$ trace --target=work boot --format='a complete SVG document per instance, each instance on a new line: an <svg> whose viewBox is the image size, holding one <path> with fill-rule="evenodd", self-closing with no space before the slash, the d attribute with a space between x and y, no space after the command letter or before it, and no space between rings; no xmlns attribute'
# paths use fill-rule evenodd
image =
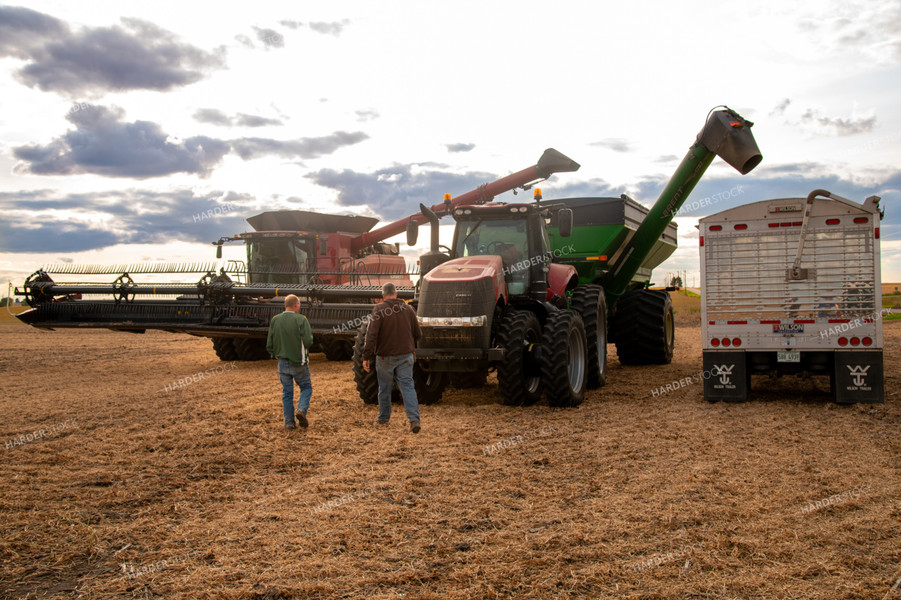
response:
<svg viewBox="0 0 901 600"><path fill-rule="evenodd" d="M411 429L412 433L416 434L420 432L421 427L420 425L420 421L411 421Z"/></svg>
<svg viewBox="0 0 901 600"><path fill-rule="evenodd" d="M308 428L308 421L304 412L299 410L294 414L300 427L304 428Z"/></svg>
<svg viewBox="0 0 901 600"><path fill-rule="evenodd" d="M292 424L290 425L285 425L284 429L286 430L284 431L290 432L296 430L296 426Z"/></svg>
<svg viewBox="0 0 901 600"><path fill-rule="evenodd" d="M385 420L386 421L378 420L376 421L376 425L381 426L387 426L389 423L389 421Z"/></svg>

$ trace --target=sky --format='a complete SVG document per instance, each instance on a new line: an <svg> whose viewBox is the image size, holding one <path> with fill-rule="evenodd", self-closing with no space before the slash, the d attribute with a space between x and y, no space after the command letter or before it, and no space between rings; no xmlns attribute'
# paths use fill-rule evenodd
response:
<svg viewBox="0 0 901 600"><path fill-rule="evenodd" d="M0 282L18 284L43 265L214 261L213 240L252 229L244 219L265 210L297 209L398 219L417 211L419 203L433 204L534 164L545 148L554 147L582 165L580 171L555 175L541 185L545 199L626 194L650 207L687 151L712 107L727 104L752 122L764 161L744 177L717 158L678 214L679 248L654 274L658 284L670 273L685 272L688 284L698 281L698 218L742 204L771 198L802 197L819 187L860 203L870 195L882 196L882 279L901 280L901 1L621 2L573 1L543 2L271 2L229 6L210 2L38 1L0 5ZM411 261L429 241L423 230L418 247L401 249ZM243 259L243 248L226 245L224 259ZM454 223L445 218L441 243L449 243ZM507 193L496 200L512 202L528 198Z"/></svg>

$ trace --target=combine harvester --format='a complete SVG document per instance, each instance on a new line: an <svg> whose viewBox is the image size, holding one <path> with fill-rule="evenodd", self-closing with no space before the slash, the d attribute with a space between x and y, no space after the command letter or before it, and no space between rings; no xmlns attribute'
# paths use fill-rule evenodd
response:
<svg viewBox="0 0 901 600"><path fill-rule="evenodd" d="M742 174L750 172L762 159L751 131L751 124L729 108L712 113L654 206L649 210L628 198L581 198L542 202L538 193L533 204L490 204L476 207L459 202L452 214L457 223L450 254L438 252L437 214L423 206L420 211L432 222L431 251L421 257L421 286L416 300L423 336L415 353L421 402L438 401L451 377L456 385L480 386L490 369L496 369L502 401L512 406L537 403L543 391L552 406L573 406L582 402L586 388L598 388L605 383L608 334L623 365L664 364L672 360L674 341L673 307L667 291L649 289L651 271L677 248L676 227L671 220L717 154ZM362 369L362 345L366 324L359 331L354 356L355 381L363 402L377 403L377 376Z"/></svg>
<svg viewBox="0 0 901 600"><path fill-rule="evenodd" d="M332 215L301 211L273 211L251 217L247 220L255 230L216 241L218 259L224 242L244 242L248 260L194 264L153 264L94 266L60 265L45 267L30 275L17 295L23 295L32 308L18 315L20 321L38 328L102 328L139 333L154 329L212 338L214 349L222 360L256 360L269 358L265 344L270 318L284 310L282 297L294 293L307 301L301 310L309 318L317 344L332 361L351 358L356 325L366 318L381 295L381 285L389 280L397 284L399 298L414 298L413 283L397 244L387 244L382 241L407 230L410 236L427 218L419 212L374 230L376 218ZM453 202L432 206L432 210L447 213L459 205L477 205L492 201L496 195L521 187L525 189L555 173L576 170L579 165L554 149L546 150L535 165L461 195ZM133 274L202 274L196 283L136 283ZM114 283L57 282L50 275L116 275Z"/></svg>
<svg viewBox="0 0 901 600"><path fill-rule="evenodd" d="M752 374L828 375L833 396L837 403L884 402L880 258L880 198L873 195L860 204L818 188L804 198L765 200L723 211L700 220L703 358L706 400L745 401L749 396Z"/></svg>

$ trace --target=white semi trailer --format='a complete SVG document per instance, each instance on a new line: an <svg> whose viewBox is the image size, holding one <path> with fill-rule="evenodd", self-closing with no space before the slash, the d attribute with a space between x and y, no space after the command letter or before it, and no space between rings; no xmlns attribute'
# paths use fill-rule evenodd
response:
<svg viewBox="0 0 901 600"><path fill-rule="evenodd" d="M823 190L814 190L808 197L767 200L736 207L699 220L702 299L703 362L705 378L704 394L707 401L743 401L748 398L752 374L828 375L836 403L884 402L883 350L880 261L880 198L873 195L860 204Z"/></svg>

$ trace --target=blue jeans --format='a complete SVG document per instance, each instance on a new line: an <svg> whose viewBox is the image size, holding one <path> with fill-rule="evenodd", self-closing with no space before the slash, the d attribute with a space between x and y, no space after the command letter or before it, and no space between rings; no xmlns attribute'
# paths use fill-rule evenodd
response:
<svg viewBox="0 0 901 600"><path fill-rule="evenodd" d="M407 416L411 422L420 420L416 393L412 375L412 371L414 363L414 355L412 353L396 356L376 356L376 368L379 384L379 410L378 421L386 421L390 419L392 406L391 401L393 386L395 379L402 396Z"/></svg>
<svg viewBox="0 0 901 600"><path fill-rule="evenodd" d="M294 386L295 380L300 389L300 395L297 410L307 414L313 390L311 382L309 367L306 365L294 367L287 359L278 359L278 371L283 390L282 399L286 426L295 425L294 394Z"/></svg>

